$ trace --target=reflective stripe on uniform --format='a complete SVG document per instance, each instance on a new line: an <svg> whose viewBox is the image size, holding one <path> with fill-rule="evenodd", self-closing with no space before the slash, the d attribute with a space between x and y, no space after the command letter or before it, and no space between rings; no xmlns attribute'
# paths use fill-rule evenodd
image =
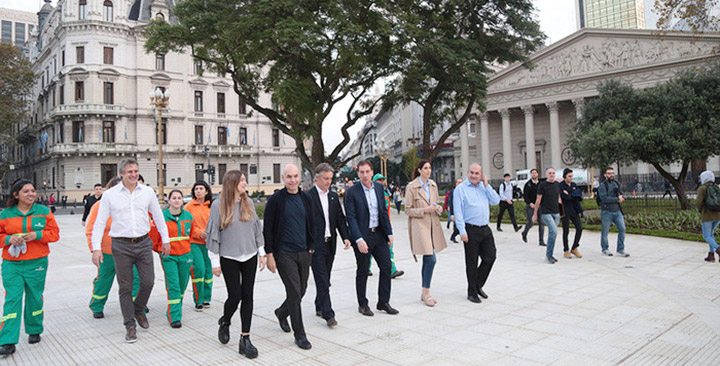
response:
<svg viewBox="0 0 720 366"><path fill-rule="evenodd" d="M206 284L209 284L213 282L213 279L211 278L204 281Z"/></svg>
<svg viewBox="0 0 720 366"><path fill-rule="evenodd" d="M42 309L32 312L32 316L37 316L43 313L43 309Z"/></svg>
<svg viewBox="0 0 720 366"><path fill-rule="evenodd" d="M107 297L107 295L101 296L93 294L92 297L92 298L96 299L101 300Z"/></svg>
<svg viewBox="0 0 720 366"><path fill-rule="evenodd" d="M12 313L2 317L2 322L4 322L10 319L13 319L17 317L17 313Z"/></svg>
<svg viewBox="0 0 720 366"><path fill-rule="evenodd" d="M191 280L193 281L191 282L195 283L199 282L203 282L204 278L195 278Z"/></svg>
<svg viewBox="0 0 720 366"><path fill-rule="evenodd" d="M172 300L168 300L168 304L171 305L175 304L179 304L181 300L179 299L176 299Z"/></svg>
<svg viewBox="0 0 720 366"><path fill-rule="evenodd" d="M180 241L184 240L188 240L191 238L188 236L180 236L182 237L178 237L170 238L170 242Z"/></svg>

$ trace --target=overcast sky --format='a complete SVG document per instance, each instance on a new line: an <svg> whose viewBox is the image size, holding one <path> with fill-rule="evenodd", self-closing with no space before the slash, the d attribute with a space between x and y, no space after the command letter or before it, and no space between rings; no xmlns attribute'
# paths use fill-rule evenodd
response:
<svg viewBox="0 0 720 366"><path fill-rule="evenodd" d="M537 11L537 17L541 26L541 30L548 36L547 45L558 41L576 31L575 0L533 0ZM349 102L342 102L337 104L329 116L324 128L323 137L327 150L332 150L342 139L340 128L344 121ZM37 12L43 4L43 0L0 0L0 7L26 11ZM646 24L649 28L654 28L657 17L652 13L652 9L654 0L644 0ZM350 131L350 135L354 138L356 133L365 121L359 121ZM58 0L52 0L53 7Z"/></svg>

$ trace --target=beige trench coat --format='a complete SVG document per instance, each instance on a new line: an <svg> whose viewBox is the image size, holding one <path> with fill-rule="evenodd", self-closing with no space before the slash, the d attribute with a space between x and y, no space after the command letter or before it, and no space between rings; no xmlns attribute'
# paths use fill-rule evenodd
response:
<svg viewBox="0 0 720 366"><path fill-rule="evenodd" d="M429 213L425 213L424 209L430 206L431 202L437 202L439 197L437 184L433 181L429 179L430 189L430 201L428 201L427 196L420 183L418 177L406 186L405 201L405 211L408 216L408 225L410 242L413 255L432 255L434 250L436 253L441 251L447 247L447 245L439 218L438 214L434 212Z"/></svg>

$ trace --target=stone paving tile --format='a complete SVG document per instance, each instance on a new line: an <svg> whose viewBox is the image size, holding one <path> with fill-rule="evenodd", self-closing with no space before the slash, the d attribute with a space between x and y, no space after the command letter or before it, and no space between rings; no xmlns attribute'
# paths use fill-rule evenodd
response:
<svg viewBox="0 0 720 366"><path fill-rule="evenodd" d="M222 278L215 278L212 307L201 312L193 312L191 291L186 292L182 329L170 329L165 316L166 300L161 268L156 261L156 282L150 301L150 330L139 330L137 344L125 344L116 286L110 294L103 319L95 320L87 306L95 272L77 216L58 216L62 241L52 245L45 298L45 330L41 344L27 345L27 336L22 333L16 354L0 361L0 365L227 365L245 362L262 365L536 365L720 365L720 285L720 265L702 262L707 248L701 243L628 235L626 242L631 258L605 257L600 254L598 232L585 231L580 249L585 258L562 259L561 248L555 250L560 263L550 266L543 261L545 247L520 242L518 233L494 232L499 257L484 289L491 297L476 305L466 301L463 245L450 243L448 249L439 254L431 288L439 304L432 309L419 302L421 263L414 262L407 246L407 216L393 214L393 226L396 233L396 264L407 273L393 282L391 303L401 311L396 317L379 312L373 317L358 315L354 287L355 259L350 251L339 250L333 271L331 295L339 326L329 330L323 320L314 316L315 289L311 279L303 304L304 322L313 350L299 350L293 343L293 336L280 331L272 311L284 300L284 289L278 275L259 271L256 280L252 338L261 356L249 362L236 352L241 326L238 314L233 319L230 344L222 345L217 340L217 323L226 295ZM368 297L373 310L377 297L377 265L372 265L376 275L368 279Z"/></svg>

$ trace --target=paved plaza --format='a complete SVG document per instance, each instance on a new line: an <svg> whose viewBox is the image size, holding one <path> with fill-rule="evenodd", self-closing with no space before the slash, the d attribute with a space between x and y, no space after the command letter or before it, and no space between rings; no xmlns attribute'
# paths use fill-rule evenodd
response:
<svg viewBox="0 0 720 366"><path fill-rule="evenodd" d="M354 285L355 262L352 252L338 249L332 280L331 294L339 325L331 330L314 313L315 285L311 282L303 302L304 321L312 349L305 352L294 345L292 334L282 333L272 312L284 300L284 289L277 274L259 273L255 288L255 304L251 337L260 354L256 360L247 360L237 352L240 324L238 313L233 319L230 344L222 345L217 341L217 323L226 294L223 280L216 277L211 308L195 313L190 288L186 294L181 329L171 329L165 317L166 297L160 261L155 262L156 283L150 301L149 330L138 329L138 343L126 345L115 283L102 319L96 320L87 306L96 270L92 263L79 215L57 215L61 231L61 241L52 245L45 297L45 329L41 344L29 345L23 330L16 354L0 361L0 365L211 365L246 363L269 365L491 365L720 365L720 263L705 263L706 244L628 234L626 246L630 258L600 256L599 232L585 232L579 249L585 258L563 259L561 240L556 247L557 265L544 263L544 248L536 245L537 229L532 230L526 245L507 223L504 232L494 232L499 255L485 289L490 298L477 305L467 301L462 244L449 243L449 248L439 254L431 289L439 304L432 309L420 302L420 264L413 261L407 241L407 216L393 213L396 263L406 274L392 282L391 304L401 312L395 317L377 311L374 317L365 317L358 313ZM377 299L377 265L373 265L374 276L369 278L368 293L372 310Z"/></svg>

